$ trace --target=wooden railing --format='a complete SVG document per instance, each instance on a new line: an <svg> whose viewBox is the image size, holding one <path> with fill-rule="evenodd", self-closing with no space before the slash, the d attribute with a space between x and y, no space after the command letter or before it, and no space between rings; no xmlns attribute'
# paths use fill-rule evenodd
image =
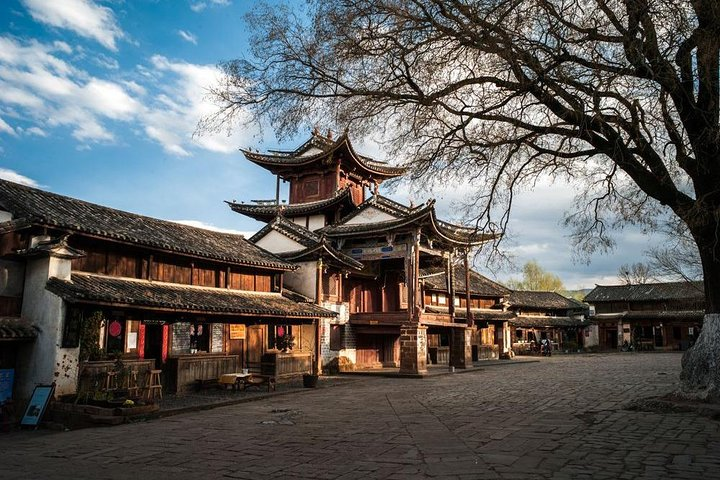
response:
<svg viewBox="0 0 720 480"><path fill-rule="evenodd" d="M262 358L261 369L261 374L274 376L280 380L295 377L307 373L311 373L312 367L312 352L292 351L290 352L268 352L264 354Z"/></svg>

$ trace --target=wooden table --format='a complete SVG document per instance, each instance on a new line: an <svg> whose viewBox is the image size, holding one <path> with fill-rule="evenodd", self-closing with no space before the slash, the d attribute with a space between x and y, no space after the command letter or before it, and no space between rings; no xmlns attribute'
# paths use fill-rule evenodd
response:
<svg viewBox="0 0 720 480"><path fill-rule="evenodd" d="M218 383L226 387L228 386L232 386L233 390L237 390L242 385L244 386L246 380L251 377L251 373L244 373L240 372L238 373L229 373L221 375Z"/></svg>

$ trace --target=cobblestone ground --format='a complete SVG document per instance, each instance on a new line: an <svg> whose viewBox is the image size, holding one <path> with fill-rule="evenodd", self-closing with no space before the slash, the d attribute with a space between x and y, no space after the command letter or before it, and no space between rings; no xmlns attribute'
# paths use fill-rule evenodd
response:
<svg viewBox="0 0 720 480"><path fill-rule="evenodd" d="M679 354L612 354L543 358L537 363L507 364L477 369L472 372L421 379L368 378L342 385L130 425L65 432L23 432L0 436L0 477L9 479L72 478L141 478L164 479L201 478L301 478L340 479L441 477L446 478L547 478L551 479L720 478L720 423L692 413L654 413L623 410L624 404L633 399L664 394L673 389L678 377L680 362Z"/></svg>

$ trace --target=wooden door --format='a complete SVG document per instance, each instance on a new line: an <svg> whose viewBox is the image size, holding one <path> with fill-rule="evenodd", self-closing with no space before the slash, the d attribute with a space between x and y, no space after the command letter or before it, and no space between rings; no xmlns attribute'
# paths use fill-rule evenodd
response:
<svg viewBox="0 0 720 480"><path fill-rule="evenodd" d="M246 364L248 368L258 372L260 371L261 363L261 359L264 352L264 327L259 325L252 326L248 326L246 332L247 338L246 342L247 347L246 352L247 356L247 360Z"/></svg>
<svg viewBox="0 0 720 480"><path fill-rule="evenodd" d="M357 338L357 364L363 366L374 366L381 362L383 355L383 351L382 336L372 335L359 335Z"/></svg>

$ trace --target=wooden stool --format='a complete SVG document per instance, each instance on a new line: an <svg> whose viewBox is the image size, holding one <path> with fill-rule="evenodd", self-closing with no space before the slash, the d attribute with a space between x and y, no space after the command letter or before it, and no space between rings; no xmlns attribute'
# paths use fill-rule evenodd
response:
<svg viewBox="0 0 720 480"><path fill-rule="evenodd" d="M116 385L117 377L117 372L112 371L108 371L105 375L105 380L104 391L109 392L117 390L117 383Z"/></svg>
<svg viewBox="0 0 720 480"><path fill-rule="evenodd" d="M126 379L126 383L125 387L126 387L128 393L128 397L140 397L140 388L138 384L138 371L134 369L128 372Z"/></svg>
<svg viewBox="0 0 720 480"><path fill-rule="evenodd" d="M148 381L146 382L147 394L147 400L153 399L157 396L162 400L162 385L160 379L161 370L147 370Z"/></svg>

